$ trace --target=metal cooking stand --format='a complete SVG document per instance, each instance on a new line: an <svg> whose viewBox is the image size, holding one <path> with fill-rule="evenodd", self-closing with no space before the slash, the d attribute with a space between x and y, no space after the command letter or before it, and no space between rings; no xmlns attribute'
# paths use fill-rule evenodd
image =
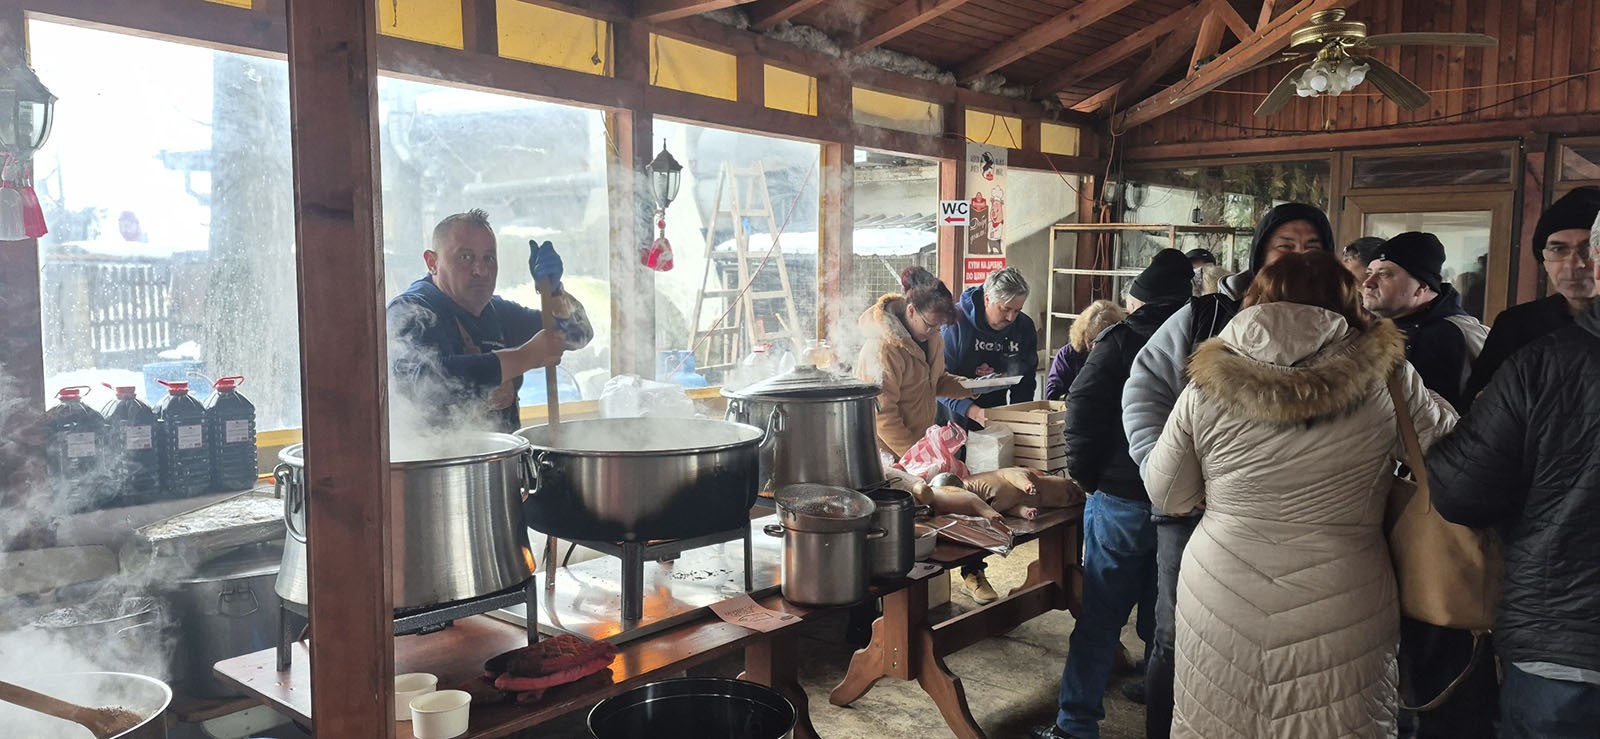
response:
<svg viewBox="0 0 1600 739"><path fill-rule="evenodd" d="M643 617L644 564L648 559L664 560L678 557L682 552L732 541L742 538L745 588L746 593L754 592L752 537L750 526L746 525L739 528L688 538L642 542L634 541L617 542L573 540L580 545L622 559L620 590L622 606L621 620L624 631L634 628ZM538 612L530 604L529 615ZM529 618L531 624L537 619Z"/></svg>
<svg viewBox="0 0 1600 739"><path fill-rule="evenodd" d="M418 608L396 609L394 613L394 635L424 634L443 630L454 620L491 612L517 605L524 605L530 614L537 613L538 591L535 578L530 576L523 584L483 596ZM291 633L289 612L308 619L308 608L282 599L281 605L277 651L277 667L280 672L289 670L291 663L291 647L298 635ZM527 626L527 640L529 645L537 644L539 638L536 619L529 619Z"/></svg>

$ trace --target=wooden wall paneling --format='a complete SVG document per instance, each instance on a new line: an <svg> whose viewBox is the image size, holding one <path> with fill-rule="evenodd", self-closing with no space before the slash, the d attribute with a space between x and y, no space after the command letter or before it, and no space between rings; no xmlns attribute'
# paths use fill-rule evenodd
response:
<svg viewBox="0 0 1600 739"><path fill-rule="evenodd" d="M1425 57L1426 63L1423 69L1428 78L1422 83L1423 89L1444 90L1448 88L1450 60L1457 48L1439 45L1418 49ZM1433 2L1429 4L1423 11L1429 19L1426 28L1435 32L1448 32L1454 3ZM1413 120L1434 119L1454 110L1450 108L1451 94L1447 91L1433 95L1430 104L1423 109L1429 113L1414 116Z"/></svg>
<svg viewBox="0 0 1600 739"><path fill-rule="evenodd" d="M1465 93L1459 89L1465 85L1465 58L1469 50L1463 47L1446 47L1448 54L1448 75L1447 86L1451 91L1447 96L1445 110L1452 113L1470 109L1465 103ZM1449 21L1449 31L1457 33L1466 33L1469 3L1465 2L1439 3L1450 10Z"/></svg>
<svg viewBox="0 0 1600 739"><path fill-rule="evenodd" d="M1533 50L1534 59L1533 78L1540 80L1527 86L1526 91L1531 93L1532 116L1545 116L1551 113L1551 97L1546 88L1549 82L1541 81L1552 76L1553 68L1555 26L1561 21L1549 14L1556 0L1540 0L1536 4L1530 0L1525 4L1535 7L1537 18L1535 40Z"/></svg>
<svg viewBox="0 0 1600 739"><path fill-rule="evenodd" d="M1477 49L1468 51L1465 57L1463 80L1464 85L1470 88L1481 87L1494 57L1494 49ZM1482 6L1473 6L1467 17L1466 31L1472 33L1488 33L1488 18L1492 17L1489 6L1495 4L1498 0L1487 0ZM1464 93L1463 104L1466 109L1477 109L1481 107L1485 98L1481 90L1471 89Z"/></svg>
<svg viewBox="0 0 1600 739"><path fill-rule="evenodd" d="M311 630L321 636L311 641L312 694L319 736L386 737L393 736L393 658L386 354L376 88L376 7L368 0L288 0L287 5L288 48L303 390L308 498L308 564Z"/></svg>
<svg viewBox="0 0 1600 739"><path fill-rule="evenodd" d="M1600 43L1596 43L1592 35L1576 34L1574 41L1587 47L1587 63L1582 68L1592 73L1586 78L1586 92L1587 110L1600 110ZM1600 9L1591 9L1591 24L1600 24Z"/></svg>
<svg viewBox="0 0 1600 739"><path fill-rule="evenodd" d="M1562 73L1575 74L1589 71L1588 60L1591 47L1596 46L1592 30L1600 19L1595 17L1595 8L1593 2L1581 1L1572 3L1573 20L1568 29L1568 36L1564 56L1567 66ZM1564 90L1567 100L1567 112L1584 112L1588 107L1587 79L1577 78L1557 89L1557 95Z"/></svg>
<svg viewBox="0 0 1600 739"><path fill-rule="evenodd" d="M1540 22L1537 5L1533 0L1524 0L1518 4L1519 12L1515 29L1517 41L1515 75L1512 79L1519 81L1531 80L1534 76L1536 65L1535 57L1541 52L1535 40ZM1532 109L1530 99L1522 97L1512 104L1517 115L1526 116L1531 114ZM1531 90L1533 86L1524 84L1513 87L1509 92L1513 99L1523 95Z"/></svg>
<svg viewBox="0 0 1600 739"><path fill-rule="evenodd" d="M1576 18L1578 4L1588 8L1592 0L1555 0L1554 16L1549 24L1553 26L1551 47L1547 52L1551 59L1550 77L1561 77L1567 75L1571 69L1572 50L1571 45L1574 29L1572 25ZM1549 113L1554 114L1562 114L1570 111L1567 98L1568 83L1561 83L1543 94L1550 98ZM1592 35L1593 29L1589 28L1584 35ZM1541 83L1541 86L1547 86L1551 83Z"/></svg>
<svg viewBox="0 0 1600 739"><path fill-rule="evenodd" d="M1496 31L1498 42L1496 53L1498 79L1500 83L1511 83L1517 79L1520 45L1519 25L1520 21L1520 8L1523 3L1519 0L1502 0L1501 13ZM1493 90L1497 107L1491 112L1498 117L1512 115L1516 111L1509 102L1519 91L1515 85L1506 84Z"/></svg>

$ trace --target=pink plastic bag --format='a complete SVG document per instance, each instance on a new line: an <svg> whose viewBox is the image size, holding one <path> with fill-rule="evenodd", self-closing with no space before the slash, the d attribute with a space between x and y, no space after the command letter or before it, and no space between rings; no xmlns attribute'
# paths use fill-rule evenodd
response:
<svg viewBox="0 0 1600 739"><path fill-rule="evenodd" d="M967 432L957 424L952 423L947 425L930 427L922 438L911 447L895 467L927 480L939 473L948 472L963 478L968 476L967 466L955 456L967 440Z"/></svg>

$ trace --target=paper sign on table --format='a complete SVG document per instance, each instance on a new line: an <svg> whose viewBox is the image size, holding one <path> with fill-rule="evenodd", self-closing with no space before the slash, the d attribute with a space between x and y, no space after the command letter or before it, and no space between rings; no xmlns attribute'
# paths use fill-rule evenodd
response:
<svg viewBox="0 0 1600 739"><path fill-rule="evenodd" d="M753 629L764 632L769 632L790 624L798 618L794 615L765 608L755 603L749 595L743 594L709 606L723 620L728 623Z"/></svg>
<svg viewBox="0 0 1600 739"><path fill-rule="evenodd" d="M907 577L913 580L921 580L942 572L944 568L935 564L924 562L919 562L908 572Z"/></svg>

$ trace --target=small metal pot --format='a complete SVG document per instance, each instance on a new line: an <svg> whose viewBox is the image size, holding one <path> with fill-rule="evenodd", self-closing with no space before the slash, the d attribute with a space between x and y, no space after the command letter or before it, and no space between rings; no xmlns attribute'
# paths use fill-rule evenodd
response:
<svg viewBox="0 0 1600 739"><path fill-rule="evenodd" d="M814 606L843 606L861 601L868 593L871 566L868 555L868 541L884 538L885 531L873 527L873 502L866 496L853 490L821 485L791 485L775 493L781 524L766 525L763 529L766 535L783 538L783 555L780 566L781 590L785 599L798 604Z"/></svg>
<svg viewBox="0 0 1600 739"><path fill-rule="evenodd" d="M915 564L915 516L931 514L931 507L915 505L914 499L907 491L885 488L872 491L866 494L874 503L873 525L885 532L885 537L869 542L869 553L872 577L890 579L904 577Z"/></svg>
<svg viewBox="0 0 1600 739"><path fill-rule="evenodd" d="M183 630L181 653L186 660L184 688L187 694L202 697L230 697L243 694L215 677L212 670L217 662L272 646L275 642L281 603L274 589L282 557L281 547L273 546L251 546L208 562L193 575L178 580L172 599Z"/></svg>
<svg viewBox="0 0 1600 739"><path fill-rule="evenodd" d="M861 490L881 483L885 478L877 448L875 419L879 386L843 377L809 366L800 366L791 372L736 391L722 391L728 401L727 420L763 425L770 416L780 418L775 443L761 454L760 480L762 489L775 491L792 483L817 483Z"/></svg>
<svg viewBox="0 0 1600 739"><path fill-rule="evenodd" d="M639 687L600 702L589 712L588 727L595 739L632 739L649 736L675 737L692 736L710 739L789 739L797 719L796 709L785 697L771 688L743 680L695 677L660 681Z"/></svg>

